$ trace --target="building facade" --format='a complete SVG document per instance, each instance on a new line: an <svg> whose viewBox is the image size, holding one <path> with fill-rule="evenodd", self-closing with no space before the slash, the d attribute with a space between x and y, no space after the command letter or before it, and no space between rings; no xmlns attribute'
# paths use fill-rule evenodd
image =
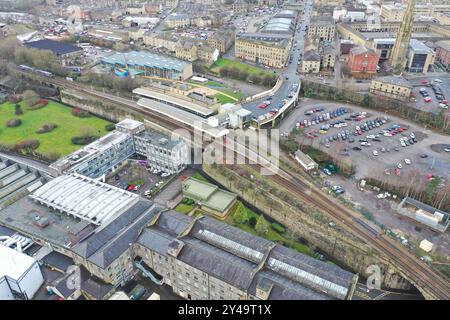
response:
<svg viewBox="0 0 450 320"><path fill-rule="evenodd" d="M288 60L291 43L290 37L286 37L278 35L246 34L236 35L235 48L235 57L244 60L265 65L274 68L282 68L286 66Z"/></svg>
<svg viewBox="0 0 450 320"><path fill-rule="evenodd" d="M379 57L374 50L361 46L357 46L352 48L349 54L348 65L353 76L359 78L369 79L376 75L379 59Z"/></svg>
<svg viewBox="0 0 450 320"><path fill-rule="evenodd" d="M407 63L406 68L409 72L418 73L428 73L431 64L435 62L436 53L430 48L423 43L415 39L411 39L409 47L407 53Z"/></svg>
<svg viewBox="0 0 450 320"><path fill-rule="evenodd" d="M373 79L371 83L370 90L371 93L399 100L405 101L409 101L411 94L412 87L406 79L402 77L387 76Z"/></svg>
<svg viewBox="0 0 450 320"><path fill-rule="evenodd" d="M437 48L436 51L436 60L440 63L448 70L450 70L450 41L440 41L436 43Z"/></svg>
<svg viewBox="0 0 450 320"><path fill-rule="evenodd" d="M135 150L132 135L114 131L79 150L53 163L49 166L50 170L57 175L65 173L77 173L92 178L97 178L108 174L124 163L124 161L134 154Z"/></svg>
<svg viewBox="0 0 450 320"><path fill-rule="evenodd" d="M308 39L318 39L321 41L333 41L335 36L336 26L335 28L335 23L332 17L313 17L309 26L308 33Z"/></svg>
<svg viewBox="0 0 450 320"><path fill-rule="evenodd" d="M320 69L321 62L321 58L319 54L315 51L312 50L305 52L302 62L301 67L301 72L304 73L312 73L314 74L319 73Z"/></svg>
<svg viewBox="0 0 450 320"><path fill-rule="evenodd" d="M235 41L235 34L234 30L220 29L207 39L206 44L211 47L219 50L220 54L226 53L234 43Z"/></svg>

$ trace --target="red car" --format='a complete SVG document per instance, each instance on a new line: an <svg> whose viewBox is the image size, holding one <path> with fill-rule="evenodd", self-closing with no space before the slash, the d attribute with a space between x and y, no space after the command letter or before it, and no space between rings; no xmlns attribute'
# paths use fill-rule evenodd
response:
<svg viewBox="0 0 450 320"><path fill-rule="evenodd" d="M428 80L421 80L421 84L427 85L428 84Z"/></svg>
<svg viewBox="0 0 450 320"><path fill-rule="evenodd" d="M263 103L257 107L261 108L259 109L263 109L267 108L267 105Z"/></svg>
<svg viewBox="0 0 450 320"><path fill-rule="evenodd" d="M433 100L429 97L425 97L424 100L424 102L428 103L432 101Z"/></svg>

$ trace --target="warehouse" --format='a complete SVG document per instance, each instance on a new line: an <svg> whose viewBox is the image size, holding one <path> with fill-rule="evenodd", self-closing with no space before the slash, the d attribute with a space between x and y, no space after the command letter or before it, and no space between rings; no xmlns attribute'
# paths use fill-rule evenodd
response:
<svg viewBox="0 0 450 320"><path fill-rule="evenodd" d="M71 60L82 56L83 52L83 49L61 41L57 41L46 39L25 43L28 48L32 48L40 50L49 50L56 55L62 64L65 64Z"/></svg>
<svg viewBox="0 0 450 320"><path fill-rule="evenodd" d="M158 216L152 224L145 228L137 240L136 255L142 259L151 271L161 275L164 282L171 287L175 293L189 300L218 300L222 299L231 300L299 300L319 299L323 300L336 299L340 300L351 299L358 276L333 265L328 264L257 236L251 234L207 216L194 218L174 211L167 211Z"/></svg>
<svg viewBox="0 0 450 320"><path fill-rule="evenodd" d="M33 258L25 254L2 245L0 245L0 300L12 300L16 299L25 300L32 299L34 295L38 290L44 281L38 262Z"/></svg>
<svg viewBox="0 0 450 320"><path fill-rule="evenodd" d="M137 71L141 71L146 76L156 77L177 80L185 80L193 76L193 72L192 63L169 57L147 52L139 51L131 51L133 52L123 53L118 52L108 57L104 58L101 62L112 69L119 68L129 68L134 69Z"/></svg>

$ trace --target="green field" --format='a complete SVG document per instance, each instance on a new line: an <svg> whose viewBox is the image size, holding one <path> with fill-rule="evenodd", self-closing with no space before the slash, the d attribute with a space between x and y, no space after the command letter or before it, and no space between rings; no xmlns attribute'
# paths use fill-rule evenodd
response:
<svg viewBox="0 0 450 320"><path fill-rule="evenodd" d="M173 209L176 211L185 214L189 213L195 206L196 205L191 205L180 203Z"/></svg>
<svg viewBox="0 0 450 320"><path fill-rule="evenodd" d="M273 74L273 72L260 68L250 65L237 61L224 58L219 58L221 59L217 60L211 68L211 70L215 73L219 74L220 67L221 68L227 66L233 68L231 67L235 67L239 69L240 71L243 70L247 71L250 74L264 74L262 75L269 74Z"/></svg>
<svg viewBox="0 0 450 320"><path fill-rule="evenodd" d="M32 139L36 139L40 141L40 145L36 151L44 156L49 153L57 153L62 156L73 152L82 146L72 144L71 139L74 136L79 135L80 131L84 131L88 130L99 137L106 134L105 126L111 122L93 116L86 118L82 118L76 117L71 114L72 108L50 100L46 107L33 111L28 109L23 103L21 103L23 114L18 116L14 115L14 105L8 102L0 105L0 144L7 145L13 145L25 140ZM46 123L55 123L58 127L51 132L40 134L35 133L39 128ZM20 126L13 128L7 128L7 122L14 118L19 118L23 122Z"/></svg>

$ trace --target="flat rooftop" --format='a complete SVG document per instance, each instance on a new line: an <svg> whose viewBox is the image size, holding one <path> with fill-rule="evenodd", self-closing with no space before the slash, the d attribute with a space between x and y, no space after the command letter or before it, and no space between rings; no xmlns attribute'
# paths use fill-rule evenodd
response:
<svg viewBox="0 0 450 320"><path fill-rule="evenodd" d="M159 113L163 115L192 127L206 133L210 136L216 138L224 136L228 134L230 130L220 127L213 127L206 123L205 119L201 117L173 106L153 100L146 98L142 98L138 100L137 104L142 107L151 111Z"/></svg>
<svg viewBox="0 0 450 320"><path fill-rule="evenodd" d="M134 95L135 94L163 102L172 104L179 107L193 111L195 113L205 117L214 114L215 111L205 106L200 105L186 99L179 98L174 96L169 92L167 93L163 93L159 91L153 90L150 88L137 88L133 90Z"/></svg>
<svg viewBox="0 0 450 320"><path fill-rule="evenodd" d="M98 139L84 147L56 161L49 166L55 168L62 168L65 170L75 167L84 162L88 159L110 148L115 145L117 145L129 138L128 134L117 131L114 131Z"/></svg>
<svg viewBox="0 0 450 320"><path fill-rule="evenodd" d="M35 259L23 253L17 251L6 246L0 245L0 279L6 276L16 280L20 278L23 274L27 272L28 270L36 261Z"/></svg>
<svg viewBox="0 0 450 320"><path fill-rule="evenodd" d="M55 245L68 248L72 246L69 234L69 230L75 227L80 221L79 219L54 211L47 207L39 204L27 197L25 197L0 211L0 224L17 231L22 234L34 238L32 239L38 238ZM44 219L48 219L49 225L43 228L33 223L37 217Z"/></svg>

